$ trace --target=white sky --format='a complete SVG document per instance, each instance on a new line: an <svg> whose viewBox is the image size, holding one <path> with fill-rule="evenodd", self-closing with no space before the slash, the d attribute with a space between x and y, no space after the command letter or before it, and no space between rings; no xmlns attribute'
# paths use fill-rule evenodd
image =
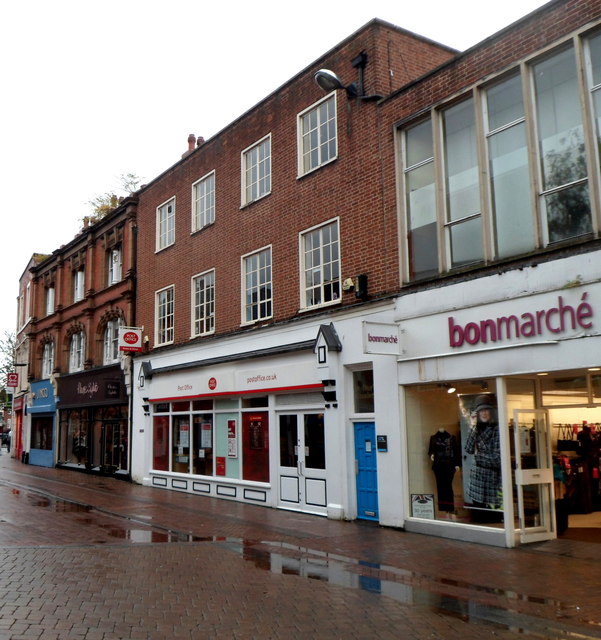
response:
<svg viewBox="0 0 601 640"><path fill-rule="evenodd" d="M81 219L91 211L88 202L98 195L118 190L120 175L133 172L148 182L178 160L187 148L188 133L209 138L375 16L451 47L465 50L542 5L542 0L508 0L494 4L481 0L368 0L305 0L294 4L285 0L217 0L171 0L167 3L156 0L8 0L0 6L0 88L3 98L0 108L0 177L2 245L0 249L0 335L15 330L18 281L33 253L50 253L73 238L81 228Z"/></svg>

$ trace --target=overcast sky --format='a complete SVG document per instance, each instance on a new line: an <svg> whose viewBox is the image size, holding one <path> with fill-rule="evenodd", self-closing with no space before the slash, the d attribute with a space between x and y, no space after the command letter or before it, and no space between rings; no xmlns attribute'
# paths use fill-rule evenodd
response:
<svg viewBox="0 0 601 640"><path fill-rule="evenodd" d="M0 187L2 199L2 245L0 253L0 335L15 330L18 281L33 253L50 253L73 238L81 228L81 219L90 213L90 199L118 189L120 175L133 172L147 182L176 162L187 148L188 133L209 138L338 43L375 17L463 51L542 5L542 0L507 0L494 4L481 0L423 0L419 3L400 0L305 0L297 4L283 0L223 1L175 0L166 3L155 0L7 0L0 7L0 65L2 100L0 111Z"/></svg>

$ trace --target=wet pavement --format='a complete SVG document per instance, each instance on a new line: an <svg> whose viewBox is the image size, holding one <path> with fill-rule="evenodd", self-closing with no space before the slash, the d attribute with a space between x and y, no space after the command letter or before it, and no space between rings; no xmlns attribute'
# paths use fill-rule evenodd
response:
<svg viewBox="0 0 601 640"><path fill-rule="evenodd" d="M76 472L24 465L2 452L0 468L0 639L84 640L218 638L222 639L309 638L447 639L454 638L601 638L601 544L560 540L509 550L412 534L367 523L330 521L319 517L152 488Z"/></svg>

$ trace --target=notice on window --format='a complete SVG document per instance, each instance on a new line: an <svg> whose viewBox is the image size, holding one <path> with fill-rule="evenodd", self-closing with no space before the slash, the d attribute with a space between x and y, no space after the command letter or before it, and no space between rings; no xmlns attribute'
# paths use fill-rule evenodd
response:
<svg viewBox="0 0 601 640"><path fill-rule="evenodd" d="M412 517L415 517L429 519L434 519L434 498L433 494L411 494Z"/></svg>
<svg viewBox="0 0 601 640"><path fill-rule="evenodd" d="M204 450L204 448L212 448L212 427L211 423L201 423L201 446Z"/></svg>
<svg viewBox="0 0 601 640"><path fill-rule="evenodd" d="M237 452L238 448L237 441L237 427L236 420L228 420L227 424L228 428L227 432L228 434L228 457L234 458L237 457Z"/></svg>

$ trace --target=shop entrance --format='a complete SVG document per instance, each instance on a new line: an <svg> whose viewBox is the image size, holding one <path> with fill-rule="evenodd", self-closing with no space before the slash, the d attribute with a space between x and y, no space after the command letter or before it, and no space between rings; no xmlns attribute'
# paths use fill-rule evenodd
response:
<svg viewBox="0 0 601 640"><path fill-rule="evenodd" d="M517 498L517 512L520 541L524 543L547 540L555 537L555 524L551 446L548 423L548 415L546 411L536 410L515 410L513 416L514 475Z"/></svg>
<svg viewBox="0 0 601 640"><path fill-rule="evenodd" d="M324 418L322 413L299 413L279 414L279 466L278 470L279 490L279 502L281 507L324 515L327 514L326 467Z"/></svg>

